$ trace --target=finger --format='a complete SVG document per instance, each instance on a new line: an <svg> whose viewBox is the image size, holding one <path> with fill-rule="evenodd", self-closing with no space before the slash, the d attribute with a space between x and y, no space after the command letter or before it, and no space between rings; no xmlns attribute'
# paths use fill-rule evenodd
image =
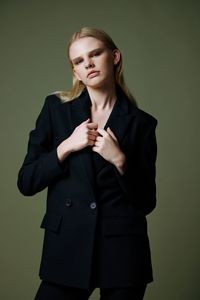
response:
<svg viewBox="0 0 200 300"><path fill-rule="evenodd" d="M97 129L98 128L98 124L96 123L91 123L87 124L87 127L90 129Z"/></svg>
<svg viewBox="0 0 200 300"><path fill-rule="evenodd" d="M88 118L88 119L82 122L81 124L84 124L90 121L90 118Z"/></svg>
<svg viewBox="0 0 200 300"><path fill-rule="evenodd" d="M116 142L117 140L117 138L116 137L110 128L109 126L107 129L107 131L112 137Z"/></svg>
<svg viewBox="0 0 200 300"><path fill-rule="evenodd" d="M88 132L89 134L94 136L97 137L99 136L99 134L96 130L92 129L94 130L89 130Z"/></svg>
<svg viewBox="0 0 200 300"><path fill-rule="evenodd" d="M99 148L95 146L93 146L92 148L92 152L93 151L98 153L99 152Z"/></svg>
<svg viewBox="0 0 200 300"><path fill-rule="evenodd" d="M94 141L94 145L97 147L100 147L101 146L101 142L97 141Z"/></svg>
<svg viewBox="0 0 200 300"><path fill-rule="evenodd" d="M100 128L98 128L97 131L103 136L105 136L107 133L104 129Z"/></svg>
<svg viewBox="0 0 200 300"><path fill-rule="evenodd" d="M88 137L89 140L91 140L95 141L96 140L96 136L91 134L89 134Z"/></svg>
<svg viewBox="0 0 200 300"><path fill-rule="evenodd" d="M90 121L90 118L88 118L88 119L79 124L79 126L82 126Z"/></svg>
<svg viewBox="0 0 200 300"><path fill-rule="evenodd" d="M103 137L102 136L98 136L97 138L96 136L96 141L100 141L98 142L102 141Z"/></svg>
<svg viewBox="0 0 200 300"><path fill-rule="evenodd" d="M88 142L89 147L90 146L94 146L95 142L96 141L90 140Z"/></svg>

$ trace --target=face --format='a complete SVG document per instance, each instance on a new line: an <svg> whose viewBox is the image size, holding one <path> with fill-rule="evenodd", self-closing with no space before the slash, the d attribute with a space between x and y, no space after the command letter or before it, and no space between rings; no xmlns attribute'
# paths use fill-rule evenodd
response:
<svg viewBox="0 0 200 300"><path fill-rule="evenodd" d="M120 53L118 49L113 50L107 49L103 43L99 40L95 38L91 37L85 37L77 40L71 44L69 51L69 56L73 66L73 71L78 80L82 81L85 86L89 88L99 88L104 86L108 86L109 84L113 83L114 79L114 66L119 62L120 58Z"/></svg>

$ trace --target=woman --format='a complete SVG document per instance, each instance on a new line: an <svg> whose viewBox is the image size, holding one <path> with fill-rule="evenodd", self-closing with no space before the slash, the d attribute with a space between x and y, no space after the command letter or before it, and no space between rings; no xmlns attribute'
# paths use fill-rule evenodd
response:
<svg viewBox="0 0 200 300"><path fill-rule="evenodd" d="M143 299L147 284L153 280L146 216L155 208L156 200L155 167L157 149L155 131L157 120L149 114L139 109L124 83L122 71L122 57L119 50L112 40L103 30L86 27L73 35L68 46L68 57L73 71L73 86L70 92L58 92L46 97L45 102L36 123L35 129L30 132L27 154L18 175L18 187L22 194L31 196L48 187L46 212L40 226L45 230L42 258L40 268L40 276L42 280L35 299L55 300L74 299L87 300L96 286L100 288L101 300Z"/></svg>

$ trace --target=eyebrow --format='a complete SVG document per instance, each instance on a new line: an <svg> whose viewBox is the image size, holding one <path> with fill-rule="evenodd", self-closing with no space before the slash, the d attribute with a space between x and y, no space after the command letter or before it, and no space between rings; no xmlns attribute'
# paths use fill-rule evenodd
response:
<svg viewBox="0 0 200 300"><path fill-rule="evenodd" d="M88 52L89 55L96 51L100 51L104 49L102 48L97 48ZM74 62L81 58L81 56L77 57L73 59L72 58L72 62Z"/></svg>

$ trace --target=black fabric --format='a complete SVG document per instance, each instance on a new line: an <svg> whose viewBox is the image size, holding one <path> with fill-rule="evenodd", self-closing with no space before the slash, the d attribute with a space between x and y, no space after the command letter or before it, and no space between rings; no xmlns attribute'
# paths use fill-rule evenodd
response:
<svg viewBox="0 0 200 300"><path fill-rule="evenodd" d="M95 194L98 205L98 212L96 232L93 261L93 266L91 278L91 282L92 286L96 287L100 287L103 281L102 276L102 265L99 264L101 263L103 258L100 256L103 255L101 250L102 246L102 235L103 237L102 228L102 217L104 214L104 207L109 206L123 199L123 192L120 186L118 181L114 170L113 165L102 157L99 153L95 152L90 148L87 148L91 156L94 175L95 190ZM110 114L104 127L104 131L108 128L110 121L115 115L115 113L118 109L119 103L119 99L117 99ZM88 96L86 103L87 107L91 107L91 101ZM91 119L90 111L89 116Z"/></svg>
<svg viewBox="0 0 200 300"><path fill-rule="evenodd" d="M155 170L156 150L156 142L155 129L158 121L152 116L133 106L124 94L119 94L107 124L114 133L127 160L127 168L125 173L122 177L114 165L107 163L98 156L98 163L94 165L91 153L87 147L81 150L70 154L62 164L58 160L56 149L60 143L71 135L75 128L88 118L89 107L87 103L89 96L87 91L72 101L63 103L54 94L46 97L44 105L37 119L35 127L30 133L26 157L19 171L17 183L19 189L23 195L32 196L48 187L46 209L41 225L45 229L43 248L39 274L41 279L69 287L88 289L94 278L101 288L121 288L133 286L153 280L149 242L147 232L147 223L146 216L155 208L156 202ZM95 166L98 173L94 171Z"/></svg>
<svg viewBox="0 0 200 300"><path fill-rule="evenodd" d="M93 292L95 288L91 288L89 291L84 289L74 288L69 287L51 283L50 282L42 281L40 285L34 300L88 300L90 296ZM132 287L122 288L110 288L100 289L100 300L142 300L146 289L146 284L143 284Z"/></svg>

